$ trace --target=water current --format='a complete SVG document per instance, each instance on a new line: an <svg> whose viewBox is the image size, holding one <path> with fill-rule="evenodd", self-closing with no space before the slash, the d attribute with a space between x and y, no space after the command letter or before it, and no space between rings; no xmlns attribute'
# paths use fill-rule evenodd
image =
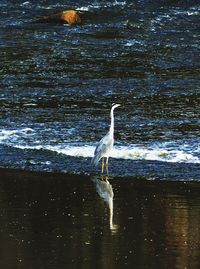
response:
<svg viewBox="0 0 200 269"><path fill-rule="evenodd" d="M200 217L199 182L200 176L200 1L146 0L78 1L26 0L0 0L0 208L0 267L5 269L16 268L40 268L55 269L59 268L108 269L125 268L148 269L167 269L200 268L200 231L199 227ZM113 103L120 103L121 107L115 109L115 143L109 163L109 175L101 175L101 168L91 166L91 160L96 144L108 130L110 122L110 109ZM81 25L73 25L35 22L38 18L68 9L75 9L82 13L85 19Z"/></svg>
<svg viewBox="0 0 200 269"><path fill-rule="evenodd" d="M89 164L96 144L108 130L110 122L110 109L113 102L122 103L121 107L115 111L115 146L111 155L110 165L112 173L127 175L138 173L142 175L149 173L155 177L171 177L174 173L178 179L199 180L200 148L199 144L200 130L200 57L199 29L200 25L200 6L198 1L70 1L41 1L37 3L33 1L4 1L0 3L1 8L0 29L0 145L1 154L0 159L1 167L20 168L39 171L66 171L70 173L90 173L96 170ZM73 8L91 15L82 25L73 26L47 23L35 23L35 19L41 16Z"/></svg>

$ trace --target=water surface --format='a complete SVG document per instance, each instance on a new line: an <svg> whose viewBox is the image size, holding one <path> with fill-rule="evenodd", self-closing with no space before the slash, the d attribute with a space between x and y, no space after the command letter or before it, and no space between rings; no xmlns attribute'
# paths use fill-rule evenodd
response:
<svg viewBox="0 0 200 269"><path fill-rule="evenodd" d="M0 191L1 195L0 202L1 206L0 213L0 264L2 268L127 268L199 268L200 264L199 250L200 242L199 218L200 214L199 184L195 182L180 182L154 181L139 177L119 178L92 176L71 176L64 174L46 173L29 173L5 170L1 170Z"/></svg>
<svg viewBox="0 0 200 269"><path fill-rule="evenodd" d="M71 173L84 172L92 173L93 167L88 168L88 163L93 154L96 143L107 131L110 123L109 112L112 102L122 102L122 108L115 111L115 134L116 144L112 154L114 158L112 166L124 166L123 175L135 175L133 171L140 169L140 175L145 175L150 163L155 167L153 175L162 178L169 172L160 174L159 161L167 172L170 164L178 178L199 180L198 169L200 160L199 137L200 100L199 81L199 46L200 6L198 1L125 1L79 1L66 3L66 1L41 1L37 3L30 1L6 1L1 2L0 55L1 59L0 78L0 133L1 167L19 168L39 171L66 171ZM82 25L71 27L64 25L34 23L35 18L70 8L74 8L93 15ZM143 162L144 171L137 165ZM74 162L70 162L72 156Z"/></svg>

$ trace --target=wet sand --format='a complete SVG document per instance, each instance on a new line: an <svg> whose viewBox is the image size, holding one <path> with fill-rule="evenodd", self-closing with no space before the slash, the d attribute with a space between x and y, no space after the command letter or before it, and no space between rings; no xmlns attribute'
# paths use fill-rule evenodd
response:
<svg viewBox="0 0 200 269"><path fill-rule="evenodd" d="M200 232L199 228L200 218L200 200L199 196L200 186L199 182L152 181L139 177L103 177L98 175L88 176L83 176L53 173L39 173L16 170L0 169L0 176L0 264L0 268L108 268L200 268Z"/></svg>

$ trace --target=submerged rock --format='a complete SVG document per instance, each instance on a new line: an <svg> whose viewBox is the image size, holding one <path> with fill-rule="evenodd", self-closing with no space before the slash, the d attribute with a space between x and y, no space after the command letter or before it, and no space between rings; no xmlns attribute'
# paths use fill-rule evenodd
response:
<svg viewBox="0 0 200 269"><path fill-rule="evenodd" d="M46 16L43 17L35 21L38 22L50 22L61 23L65 23L71 25L76 24L80 24L81 22L81 16L79 12L75 10L66 10L68 11L63 11L52 15Z"/></svg>

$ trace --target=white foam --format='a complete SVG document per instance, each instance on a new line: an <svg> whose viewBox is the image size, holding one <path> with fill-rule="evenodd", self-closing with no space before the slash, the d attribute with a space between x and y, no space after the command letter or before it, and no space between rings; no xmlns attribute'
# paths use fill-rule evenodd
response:
<svg viewBox="0 0 200 269"><path fill-rule="evenodd" d="M92 9L98 9L102 7L106 8L107 7L121 6L125 6L127 4L126 1L117 1L117 0L113 2L102 3L99 2L99 4L91 4L87 6L83 6L76 9L76 10L81 11L88 11Z"/></svg>
<svg viewBox="0 0 200 269"><path fill-rule="evenodd" d="M128 39L126 44L125 42L125 46L128 47L135 45L139 45L144 46L145 45L143 41L135 39L129 39Z"/></svg>
<svg viewBox="0 0 200 269"><path fill-rule="evenodd" d="M174 162L181 163L179 162L190 163L200 163L200 146L195 146L193 142L188 141L188 143L184 142L184 144L168 143L158 143L147 146L131 145L124 146L120 146L116 145L113 149L110 156L117 159L138 160L149 160L153 161ZM74 143L70 143L54 144L58 141L55 140L53 145L46 144L42 141L36 139L34 130L30 128L20 128L16 130L0 130L0 144L4 144L13 147L21 149L42 150L47 150L55 152L59 154L63 154L67 156L89 158L93 157L95 146L88 144L84 144L80 142L78 145ZM73 132L73 128L68 131Z"/></svg>
<svg viewBox="0 0 200 269"><path fill-rule="evenodd" d="M30 128L22 128L24 129L10 130L0 130L0 142L2 142L6 140L11 138L20 136L21 135L28 135L34 132L34 130Z"/></svg>
<svg viewBox="0 0 200 269"><path fill-rule="evenodd" d="M159 148L147 148L136 146L116 146L112 151L110 157L118 159L141 160L162 161L166 162L191 163L200 163L200 159L196 156L191 153L186 152L182 150L171 149ZM48 150L56 152L59 154L63 154L67 156L80 157L88 158L93 157L94 151L96 147L88 145L78 146L74 146L69 144L69 145L54 146L48 145L40 146L42 145L32 146L23 146L19 145L14 147L22 149Z"/></svg>
<svg viewBox="0 0 200 269"><path fill-rule="evenodd" d="M28 1L21 3L20 6L25 6L30 4L30 2Z"/></svg>

